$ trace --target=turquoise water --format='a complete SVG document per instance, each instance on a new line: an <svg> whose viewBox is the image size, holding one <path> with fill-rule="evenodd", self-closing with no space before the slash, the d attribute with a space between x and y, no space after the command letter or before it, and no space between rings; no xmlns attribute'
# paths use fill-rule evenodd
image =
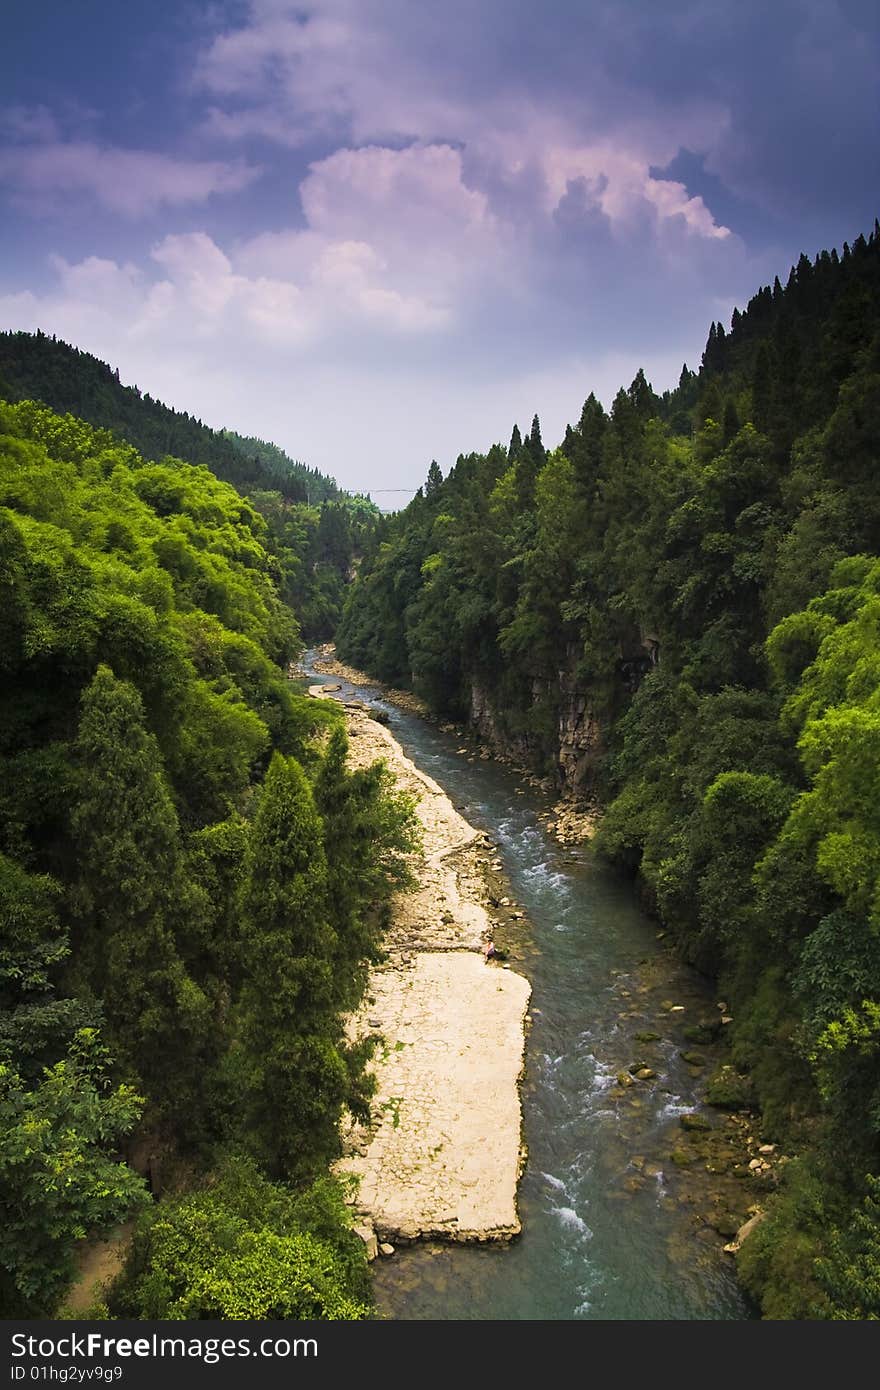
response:
<svg viewBox="0 0 880 1390"><path fill-rule="evenodd" d="M586 851L562 849L544 830L538 815L548 804L499 764L469 760L455 751L461 742L408 713L376 700L387 711L390 729L414 762L442 785L469 822L491 835L515 896L531 923L531 939L521 943L501 929L495 939L511 947L534 989L522 1107L529 1156L519 1192L523 1235L507 1247L414 1246L375 1264L377 1300L386 1317L417 1319L740 1319L751 1316L719 1239L702 1217L706 1194L668 1161L680 1133L677 1116L698 1104L699 1076L680 1057L682 1027L716 1007L705 981L664 952L656 938L656 925L640 910L632 889ZM658 1080L622 1093L615 1074L647 1052L634 1035L649 1028L662 1035L648 1056ZM671 1001L684 1007L670 1014Z"/></svg>

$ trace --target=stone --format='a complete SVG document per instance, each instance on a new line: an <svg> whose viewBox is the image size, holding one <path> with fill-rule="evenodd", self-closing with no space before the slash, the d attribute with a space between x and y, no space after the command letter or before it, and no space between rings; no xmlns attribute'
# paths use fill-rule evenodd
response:
<svg viewBox="0 0 880 1390"><path fill-rule="evenodd" d="M764 1144L759 1146L758 1153L764 1155L770 1155L776 1152L776 1144Z"/></svg>
<svg viewBox="0 0 880 1390"><path fill-rule="evenodd" d="M716 1039L721 1031L721 1020L710 1019L712 1020L701 1020L696 1024L687 1026L682 1033L686 1042L704 1045L708 1045Z"/></svg>
<svg viewBox="0 0 880 1390"><path fill-rule="evenodd" d="M378 1250L379 1254L384 1257L391 1257L395 1252L395 1248L391 1243L384 1242L378 1245Z"/></svg>
<svg viewBox="0 0 880 1390"><path fill-rule="evenodd" d="M368 1224L356 1225L352 1228L355 1235L362 1240L365 1247L366 1255L368 1261L372 1261L377 1257L379 1249L376 1233L372 1226Z"/></svg>
<svg viewBox="0 0 880 1390"><path fill-rule="evenodd" d="M652 1069L648 1067L642 1067L636 1074L636 1078L639 1080L651 1080L656 1078L656 1072Z"/></svg>
<svg viewBox="0 0 880 1390"><path fill-rule="evenodd" d="M751 1217L743 1224L738 1227L733 1241L723 1247L725 1253L737 1254L745 1240L749 1237L767 1214L758 1208Z"/></svg>
<svg viewBox="0 0 880 1390"><path fill-rule="evenodd" d="M737 1072L733 1066L725 1063L720 1066L709 1079L706 1090L706 1099L709 1104L721 1109L732 1110L741 1110L748 1109L754 1099L750 1078Z"/></svg>
<svg viewBox="0 0 880 1390"><path fill-rule="evenodd" d="M623 1070L617 1073L616 1080L618 1085L624 1088L630 1087L635 1084L632 1076L627 1072Z"/></svg>
<svg viewBox="0 0 880 1390"><path fill-rule="evenodd" d="M687 1051L683 1051L679 1054L685 1062L690 1066L699 1067L705 1066L705 1059L697 1053Z"/></svg>
<svg viewBox="0 0 880 1390"><path fill-rule="evenodd" d="M714 1211L705 1218L708 1224L719 1234L726 1237L731 1237L736 1235L741 1226L741 1217L728 1211Z"/></svg>
<svg viewBox="0 0 880 1390"><path fill-rule="evenodd" d="M765 1217L766 1213L759 1209L755 1214L748 1219L738 1230L736 1234L736 1241L739 1246L748 1238Z"/></svg>
<svg viewBox="0 0 880 1390"><path fill-rule="evenodd" d="M661 1037L661 1035L655 1032L649 1031L635 1033L635 1040L643 1044L659 1041Z"/></svg>
<svg viewBox="0 0 880 1390"><path fill-rule="evenodd" d="M674 1149L670 1155L670 1161L677 1166L686 1166L694 1161L694 1156L681 1149Z"/></svg>
<svg viewBox="0 0 880 1390"><path fill-rule="evenodd" d="M695 1112L683 1114L679 1117L680 1126L687 1132L702 1132L709 1131L712 1127L710 1121L703 1115Z"/></svg>
<svg viewBox="0 0 880 1390"><path fill-rule="evenodd" d="M668 1012L673 1013L685 1012L685 1006L679 1005L673 1005Z"/></svg>

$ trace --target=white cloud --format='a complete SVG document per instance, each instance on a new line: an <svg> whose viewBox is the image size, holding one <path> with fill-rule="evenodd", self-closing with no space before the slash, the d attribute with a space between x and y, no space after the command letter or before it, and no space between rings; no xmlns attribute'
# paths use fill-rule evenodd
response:
<svg viewBox="0 0 880 1390"><path fill-rule="evenodd" d="M340 150L312 166L299 191L309 227L324 234L393 237L397 228L401 237L428 237L431 243L444 242L451 235L457 238L492 227L486 195L464 185L461 153L447 145L438 144L397 150L378 146ZM405 214L406 222L402 229L394 214Z"/></svg>
<svg viewBox="0 0 880 1390"><path fill-rule="evenodd" d="M130 218L139 218L164 206L174 207L203 202L213 194L240 192L257 178L261 170L239 159L231 161L207 161L183 159L148 151L102 146L90 141L62 141L51 139L43 142L14 145L0 151L0 184L5 184L19 201L40 203L63 196L90 195L108 210Z"/></svg>
<svg viewBox="0 0 880 1390"><path fill-rule="evenodd" d="M205 419L271 438L353 486L418 484L432 454L448 467L458 450L485 447L538 410L550 444L592 388L608 397L644 363L661 388L676 381L683 357L693 358L715 304L708 294L733 295L732 282L754 288L754 272L742 276L742 247L682 183L650 174L671 160L688 131L723 128L724 110L686 100L653 121L645 108L617 115L602 110L602 89L585 86L570 100L521 86L511 57L483 83L479 67L491 50L469 45L469 8L355 0L306 0L308 15L286 0L252 0L247 23L215 37L196 63L195 94L205 110L193 141L274 143L280 150L275 172L294 167L291 151L303 145L328 152L289 178L289 197L300 196L301 225L235 237L199 217L199 232L169 222L147 258L55 260L56 281L45 293L0 298L0 326L44 329L95 352L151 393ZM20 131L24 143L0 156L0 172L19 197L78 192L132 218L162 206L175 209L249 187L258 171L242 160L189 159L102 147L89 140L62 142L48 124L30 121ZM439 31L446 47L435 64L432 35ZM464 46L451 64L456 29Z"/></svg>
<svg viewBox="0 0 880 1390"><path fill-rule="evenodd" d="M589 82L589 54L576 108L559 91L531 92L511 65L502 81L463 83L466 73L479 74L479 52L487 34L469 33L460 13L447 11L436 34L448 61L437 61L431 45L433 21L425 14L419 26L405 8L364 0L313 0L306 10L289 0L251 0L247 22L213 39L197 65L197 81L221 98L235 99L235 110L210 112L211 132L235 140L254 134L292 146L318 131L346 133L350 145L317 164L300 189L311 226L323 226L328 206L336 231L342 221L346 235L370 240L371 208L381 216L389 201L414 203L443 217L449 198L471 200L470 214L478 223L490 217L490 188L504 187L508 217L515 209L517 187L521 188L520 220L529 222L534 179L541 185L549 213L564 195L569 178L602 179L601 210L622 233L647 211L658 228L668 219L681 218L692 236L722 238L727 234L700 198L692 198L682 184L651 178L650 166L668 164L683 143L714 141L727 129L729 114L721 104L681 96L661 110L644 99L636 111L625 101L614 111L604 81ZM412 165L408 165L402 143L413 145ZM451 71L448 57L454 51L460 71ZM485 181L482 191L475 180L477 170ZM470 45L458 52L455 37ZM424 197L429 181L435 198Z"/></svg>

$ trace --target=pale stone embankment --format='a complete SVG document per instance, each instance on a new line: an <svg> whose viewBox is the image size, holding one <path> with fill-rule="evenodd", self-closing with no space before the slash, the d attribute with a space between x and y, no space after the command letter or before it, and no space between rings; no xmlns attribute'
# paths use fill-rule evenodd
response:
<svg viewBox="0 0 880 1390"><path fill-rule="evenodd" d="M542 813L539 818L545 822L545 829L563 846L572 847L588 843L595 833L600 817L598 803L568 790L560 798L550 811ZM335 676L352 684L380 689L384 701L430 720L434 719L427 705L413 693L379 685L372 677L337 660L333 643L328 643L319 648L319 656L313 668L322 674ZM472 761L493 759L507 765L520 775L524 783L539 792L550 793L557 789L552 778L538 776L497 747L481 741L459 749ZM458 725L440 723L440 730L473 740L474 730Z"/></svg>
<svg viewBox="0 0 880 1390"><path fill-rule="evenodd" d="M523 1158L519 1085L524 1055L524 1027L531 987L522 975L484 959L484 944L491 934L484 869L486 840L456 811L442 787L415 767L388 730L357 707L347 709L352 764L360 767L382 757L400 789L413 796L424 842L413 865L418 887L397 896L385 945L388 959L371 971L365 1004L350 1024L354 1037L372 1033L380 1039L373 1063L377 1080L370 1127L352 1126L339 1168L360 1178L358 1205L386 1243L432 1236L455 1240L504 1240L520 1231L515 1199ZM322 696L322 686L313 686L309 694Z"/></svg>

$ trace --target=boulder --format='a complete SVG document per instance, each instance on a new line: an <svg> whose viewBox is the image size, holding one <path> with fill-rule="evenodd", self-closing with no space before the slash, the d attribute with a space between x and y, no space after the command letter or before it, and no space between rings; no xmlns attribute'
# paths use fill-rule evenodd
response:
<svg viewBox="0 0 880 1390"><path fill-rule="evenodd" d="M707 1045L714 1041L720 1033L722 1025L720 1019L701 1020L696 1024L690 1025L683 1030L683 1036L686 1042L701 1045Z"/></svg>
<svg viewBox="0 0 880 1390"><path fill-rule="evenodd" d="M709 1104L718 1108L730 1110L750 1109L755 1099L750 1078L741 1074L731 1065L724 1063L714 1072L707 1085L706 1098Z"/></svg>
<svg viewBox="0 0 880 1390"><path fill-rule="evenodd" d="M353 1233L364 1242L367 1260L372 1261L377 1257L379 1250L376 1233L372 1226L367 1224L353 1226Z"/></svg>
<svg viewBox="0 0 880 1390"><path fill-rule="evenodd" d="M737 1229L734 1240L722 1248L726 1253L737 1254L745 1240L750 1236L767 1214L763 1211L759 1210Z"/></svg>
<svg viewBox="0 0 880 1390"><path fill-rule="evenodd" d="M703 1115L699 1113L686 1113L679 1117L681 1127L688 1132L702 1132L709 1131L712 1127L710 1121Z"/></svg>

